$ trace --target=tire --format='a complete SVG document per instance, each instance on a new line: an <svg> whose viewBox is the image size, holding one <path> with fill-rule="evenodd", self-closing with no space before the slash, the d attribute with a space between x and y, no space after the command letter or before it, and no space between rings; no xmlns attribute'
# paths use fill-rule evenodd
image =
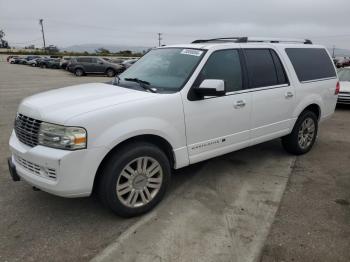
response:
<svg viewBox="0 0 350 262"><path fill-rule="evenodd" d="M155 207L162 199L170 182L171 170L169 161L165 153L160 149L152 144L144 142L133 142L119 149L111 155L105 164L100 174L100 178L97 185L98 194L103 204L119 216L126 217L131 217L140 215L149 211ZM137 169L138 162L142 168L145 163L146 168ZM117 185L121 188L117 192Z"/></svg>
<svg viewBox="0 0 350 262"><path fill-rule="evenodd" d="M79 77L84 75L84 73L83 69L79 68L78 68L74 70L74 74Z"/></svg>
<svg viewBox="0 0 350 262"><path fill-rule="evenodd" d="M106 75L109 77L112 77L116 75L116 71L113 69L112 68L108 68L106 71Z"/></svg>
<svg viewBox="0 0 350 262"><path fill-rule="evenodd" d="M46 64L42 64L41 67L42 68L46 69L47 67L47 65Z"/></svg>
<svg viewBox="0 0 350 262"><path fill-rule="evenodd" d="M311 111L304 111L299 117L296 122L291 133L289 135L282 138L282 144L285 150L290 153L296 155L301 155L309 152L312 148L315 142L317 136L318 128L318 121L317 117L315 113Z"/></svg>

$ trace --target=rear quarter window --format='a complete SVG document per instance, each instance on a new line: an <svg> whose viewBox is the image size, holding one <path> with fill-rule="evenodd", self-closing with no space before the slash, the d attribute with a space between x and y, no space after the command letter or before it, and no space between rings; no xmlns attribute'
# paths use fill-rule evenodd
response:
<svg viewBox="0 0 350 262"><path fill-rule="evenodd" d="M325 49L319 48L286 48L286 52L294 68L298 78L300 82L319 80L327 78L332 78L336 77L336 73L332 62L328 54Z"/></svg>

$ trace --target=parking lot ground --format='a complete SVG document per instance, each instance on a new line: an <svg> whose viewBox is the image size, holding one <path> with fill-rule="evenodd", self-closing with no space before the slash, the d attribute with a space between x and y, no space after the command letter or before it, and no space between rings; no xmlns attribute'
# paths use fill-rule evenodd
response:
<svg viewBox="0 0 350 262"><path fill-rule="evenodd" d="M292 176L277 216L277 222L288 218L288 214L282 213L286 202L292 201L288 208L299 216L298 210L308 203L305 199L291 195L289 191L294 180L321 173L327 175L327 170L332 171L332 177L327 179L322 175L316 176L310 181L316 183L315 187L310 187L305 191L310 192L309 198L322 194L319 198L330 199L329 205L320 206L321 210L310 220L307 215L302 215L295 221L311 228L315 224L328 221L331 217L335 222L328 227L334 233L349 230L349 217L346 202L349 198L349 185L346 179L350 165L349 158L349 146L344 146L349 142L350 110L338 110L333 118L322 125L318 143L309 155L296 158L285 153L277 140L229 154L177 171L173 179L170 191L163 202L153 211L141 217L130 219L119 218L103 208L94 197L79 199L66 199L50 195L44 192L34 192L26 182L11 182L8 173L6 159L9 155L8 142L18 104L22 98L32 94L51 89L86 82L105 82L111 79L104 77L84 77L78 78L65 71L33 68L26 66L0 63L0 247L0 261L86 261L90 259L97 261L254 261L258 260L278 208L289 177ZM275 254L283 256L283 252L275 252L275 236L280 230L276 221L264 252L264 261L281 261ZM343 245L335 245L333 252L343 252L342 261L349 261L344 249L348 243L344 234ZM298 242L287 237L286 248L291 250ZM320 231L318 241L329 241L330 233L326 236ZM341 158L335 158L339 153L345 153ZM295 232L286 231L291 237ZM313 252L317 253L317 244ZM307 187L305 180L302 185Z"/></svg>
<svg viewBox="0 0 350 262"><path fill-rule="evenodd" d="M332 119L321 125L318 142L310 153L297 158L295 165L269 236L266 242L261 261L265 262L274 261L342 261L346 262L350 261L350 131L350 107L342 106L337 108L336 113Z"/></svg>

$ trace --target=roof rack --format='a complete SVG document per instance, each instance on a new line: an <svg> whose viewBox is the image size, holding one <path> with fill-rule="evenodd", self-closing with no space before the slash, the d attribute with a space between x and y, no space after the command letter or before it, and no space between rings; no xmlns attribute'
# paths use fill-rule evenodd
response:
<svg viewBox="0 0 350 262"><path fill-rule="evenodd" d="M255 38L249 37L226 37L222 38L204 39L202 39L196 40L191 43L226 43L230 42L237 43L260 42L277 43L295 43L312 44L312 41L308 39L293 39L275 38L271 38L253 37Z"/></svg>

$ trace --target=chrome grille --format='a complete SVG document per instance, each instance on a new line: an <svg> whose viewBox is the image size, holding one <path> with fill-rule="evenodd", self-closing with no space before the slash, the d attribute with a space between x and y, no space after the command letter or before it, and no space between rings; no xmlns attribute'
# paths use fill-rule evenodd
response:
<svg viewBox="0 0 350 262"><path fill-rule="evenodd" d="M18 114L15 121L15 132L18 139L23 143L29 146L33 147L37 145L38 145L38 135L40 127L42 121L38 120L25 116L21 114Z"/></svg>

